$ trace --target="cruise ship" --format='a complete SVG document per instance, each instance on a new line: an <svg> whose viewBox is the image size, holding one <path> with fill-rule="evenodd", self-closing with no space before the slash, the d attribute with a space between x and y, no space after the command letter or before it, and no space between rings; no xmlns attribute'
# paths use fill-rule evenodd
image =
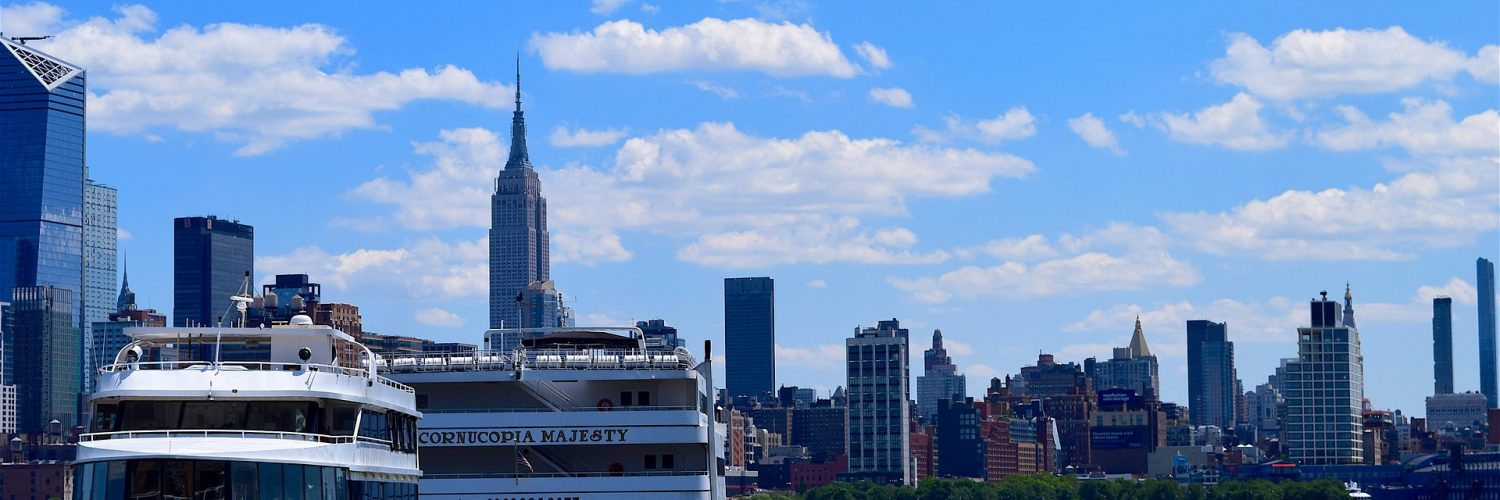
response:
<svg viewBox="0 0 1500 500"><path fill-rule="evenodd" d="M483 349L465 352L393 356L382 359L391 378L416 389L416 406L422 413L416 436L423 473L421 488L423 498L493 500L628 498L657 499L724 499L721 428L716 424L708 343L701 363L683 347L651 348L638 328L553 328L487 331Z"/></svg>
<svg viewBox="0 0 1500 500"><path fill-rule="evenodd" d="M264 328L126 328L130 341L108 365L99 368L97 391L90 396L93 417L88 433L81 435L73 475L73 499L277 499L308 500L417 499L419 476L416 394L414 389L379 375L379 358L348 335L298 314L286 325ZM221 353L232 352L234 361L221 361Z"/></svg>

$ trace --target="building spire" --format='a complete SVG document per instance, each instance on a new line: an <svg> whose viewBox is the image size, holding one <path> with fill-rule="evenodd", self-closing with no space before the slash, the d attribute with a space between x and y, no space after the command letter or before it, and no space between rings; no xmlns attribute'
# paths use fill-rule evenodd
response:
<svg viewBox="0 0 1500 500"><path fill-rule="evenodd" d="M1354 309L1352 303L1353 298L1350 283L1346 280L1346 288L1343 320L1344 326L1351 328L1357 328L1355 324Z"/></svg>
<svg viewBox="0 0 1500 500"><path fill-rule="evenodd" d="M134 292L130 289L128 281L128 253L122 259L122 263L123 275L121 288L117 300L117 307L116 312L123 312L136 309L136 301Z"/></svg>
<svg viewBox="0 0 1500 500"><path fill-rule="evenodd" d="M1151 356L1144 334L1142 324L1138 314L1135 323L1135 328L1129 345L1129 349L1132 359Z"/></svg>
<svg viewBox="0 0 1500 500"><path fill-rule="evenodd" d="M521 108L520 79L520 56L517 52L516 65L515 100L516 108L513 114L511 145L509 157L505 167L506 171L513 168L528 170L532 169L526 144L523 112Z"/></svg>

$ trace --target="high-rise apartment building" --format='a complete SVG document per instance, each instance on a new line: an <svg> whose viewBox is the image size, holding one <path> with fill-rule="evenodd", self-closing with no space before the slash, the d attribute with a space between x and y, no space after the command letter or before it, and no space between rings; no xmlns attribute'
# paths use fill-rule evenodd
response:
<svg viewBox="0 0 1500 500"><path fill-rule="evenodd" d="M725 359L726 387L731 398L742 396L760 397L767 394L772 394L775 389L775 316L774 279L767 277L746 277L742 278L725 278L724 283L724 297Z"/></svg>
<svg viewBox="0 0 1500 500"><path fill-rule="evenodd" d="M1205 320L1188 320L1187 325L1187 343L1189 386L1189 409L1191 422L1195 425L1212 425L1224 429L1232 428L1237 420L1235 405L1238 396L1233 342L1227 340L1227 323L1216 323Z"/></svg>
<svg viewBox="0 0 1500 500"><path fill-rule="evenodd" d="M848 457L849 455L849 479L868 479L901 484L912 484L914 480L910 457L910 427L911 417L909 381L909 331L901 327L896 319L879 321L875 327L856 328L854 337L846 339L846 354L849 419Z"/></svg>
<svg viewBox="0 0 1500 500"><path fill-rule="evenodd" d="M66 430L78 424L78 410L83 394L81 379L81 329L77 328L73 313L76 309L73 291L58 287L44 286L40 287L17 287L12 289L12 304L15 312L14 331L15 365L13 369L18 395L18 431L24 433L43 432L51 420L58 420Z"/></svg>
<svg viewBox="0 0 1500 500"><path fill-rule="evenodd" d="M556 288L555 283L551 280L532 282L520 293L519 311L522 313L516 326L522 328L556 328L573 326L572 310L566 306L563 296Z"/></svg>
<svg viewBox="0 0 1500 500"><path fill-rule="evenodd" d="M1096 364L1094 370L1094 387L1098 390L1117 388L1134 390L1138 397L1153 400L1160 400L1159 369L1157 358L1150 352L1139 317L1137 317L1130 344L1126 347L1113 349L1112 359Z"/></svg>
<svg viewBox="0 0 1500 500"><path fill-rule="evenodd" d="M674 327L667 325L663 319L654 319L645 321L636 321L636 328L642 331L642 333L648 350L665 350L670 351L680 347L686 347L686 341L678 336L678 330Z"/></svg>
<svg viewBox="0 0 1500 500"><path fill-rule="evenodd" d="M211 216L203 217L181 217L174 220L174 297L173 326L216 325L220 316L230 313L231 297L240 291L248 272L253 276L254 266L254 229L250 225ZM237 319L230 315L225 321Z"/></svg>
<svg viewBox="0 0 1500 500"><path fill-rule="evenodd" d="M1287 364L1285 393L1286 415L1282 431L1282 442L1287 448L1291 460L1310 465L1358 464L1363 462L1362 416L1364 391L1363 360L1358 330L1351 325L1352 315L1342 311L1339 303L1328 299L1325 291L1321 299L1310 302L1310 326L1298 328L1298 358ZM1346 292L1346 303L1352 304L1352 294Z"/></svg>
<svg viewBox="0 0 1500 500"><path fill-rule="evenodd" d="M520 311L515 297L533 283L550 279L550 263L546 200L542 195L540 180L529 159L523 113L521 109L519 59L517 65L515 108L513 115L509 156L506 165L497 176L491 202L491 225L489 235L490 329L516 328L520 319Z"/></svg>
<svg viewBox="0 0 1500 500"><path fill-rule="evenodd" d="M1487 397L1489 408L1498 408L1500 393L1497 393L1497 379L1496 340L1495 267L1492 261L1479 257L1476 261L1476 277L1478 292L1478 327L1481 386L1481 392Z"/></svg>
<svg viewBox="0 0 1500 500"><path fill-rule="evenodd" d="M13 331L14 323L14 311L9 302L0 300L0 433L13 434L17 432L17 392L12 377L12 371L14 343Z"/></svg>
<svg viewBox="0 0 1500 500"><path fill-rule="evenodd" d="M1432 326L1434 370L1434 394L1450 394L1454 393L1453 370L1452 329L1452 299L1444 296L1433 298L1433 313Z"/></svg>
<svg viewBox="0 0 1500 500"><path fill-rule="evenodd" d="M86 382L92 380L96 365L92 362L98 356L92 352L94 335L92 328L94 323L108 321L111 313L115 311L118 269L118 193L116 189L89 179L86 183L84 194L84 260L83 323L83 342L84 350L81 376Z"/></svg>
<svg viewBox="0 0 1500 500"><path fill-rule="evenodd" d="M932 347L924 352L924 372L917 380L917 392L918 412L924 425L935 423L940 401L949 400L963 401L966 396L966 377L958 371L943 343L941 330L933 330Z"/></svg>

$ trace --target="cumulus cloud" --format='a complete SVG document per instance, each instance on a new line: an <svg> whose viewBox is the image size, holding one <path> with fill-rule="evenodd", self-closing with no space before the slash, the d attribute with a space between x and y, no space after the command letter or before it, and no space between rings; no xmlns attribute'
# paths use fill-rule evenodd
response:
<svg viewBox="0 0 1500 500"><path fill-rule="evenodd" d="M1119 290L1136 290L1154 286L1192 286L1203 279L1191 265L1172 256L1166 249L1166 238L1156 228L1114 223L1107 228L1079 236L1063 234L1056 243L1060 257L1031 262L1009 260L987 267L969 265L935 276L887 279L891 285L910 294L912 299L922 303L934 304L945 303L955 298L972 299L989 297L1010 298L1031 298Z"/></svg>
<svg viewBox="0 0 1500 500"><path fill-rule="evenodd" d="M389 227L392 222L409 229L421 230L444 229L462 226L488 227L490 218L488 201L493 189L493 179L504 163L506 152L495 133L481 127L441 130L439 141L412 143L415 153L432 158L431 168L407 171L405 180L382 176L363 183L348 193L354 198L393 206L397 209L390 216L373 219L335 219L333 224L368 229Z"/></svg>
<svg viewBox="0 0 1500 500"><path fill-rule="evenodd" d="M1184 330L1186 321L1198 319L1229 323L1235 341L1258 342L1284 342L1295 339L1296 327L1305 326L1306 312L1301 303L1281 296L1265 300L1250 300L1220 299L1197 304L1187 300L1163 304L1150 309L1136 304L1118 304L1106 309L1093 310L1082 318L1063 327L1066 332L1109 332L1127 336L1133 329L1135 318L1139 317L1149 339L1155 331L1165 333L1157 338L1176 334Z"/></svg>
<svg viewBox="0 0 1500 500"><path fill-rule="evenodd" d="M625 262L633 259L633 253L624 248L621 236L609 230L595 230L579 233L559 233L551 236L551 247L550 256L553 263L577 263L592 267L598 263Z"/></svg>
<svg viewBox="0 0 1500 500"><path fill-rule="evenodd" d="M359 290L363 293L383 293L396 298L471 298L488 296L488 238L450 243L429 237L401 247L391 248L356 249L335 254L316 246L300 247L286 254L256 257L256 268L262 275L262 282L269 283L276 274L309 274L336 291Z"/></svg>
<svg viewBox="0 0 1500 500"><path fill-rule="evenodd" d="M628 132L624 129L616 129L590 130L582 128L577 128L570 130L566 127L560 125L555 128L549 137L549 141L552 145L562 147L597 147L611 145L620 141Z"/></svg>
<svg viewBox="0 0 1500 500"><path fill-rule="evenodd" d="M797 366L817 368L838 368L843 366L845 357L845 347L837 344L826 344L804 347L788 346L777 344L775 348L776 360L788 366Z"/></svg>
<svg viewBox="0 0 1500 500"><path fill-rule="evenodd" d="M1070 129L1092 147L1109 150L1117 155L1124 155L1125 151L1120 148L1116 138L1102 120L1089 113L1067 120Z"/></svg>
<svg viewBox="0 0 1500 500"><path fill-rule="evenodd" d="M1317 143L1330 149L1342 151L1370 149L1386 147L1400 147L1414 154L1439 154L1490 153L1500 152L1500 115L1493 109L1469 116L1458 122L1454 122L1451 105L1443 101L1432 101L1416 98L1402 99L1403 111L1389 113L1387 121L1374 121L1352 106L1339 106L1335 108L1348 124L1341 127L1330 128L1317 132L1313 137Z"/></svg>
<svg viewBox="0 0 1500 500"><path fill-rule="evenodd" d="M978 247L965 247L954 251L960 258L973 259L982 253L1001 260L1014 260L1027 261L1057 256L1059 251L1053 248L1044 235L1036 234L1022 238L1005 238L992 240Z"/></svg>
<svg viewBox="0 0 1500 500"><path fill-rule="evenodd" d="M813 279L806 282L806 286L810 288L826 288L827 284L825 280L819 279Z"/></svg>
<svg viewBox="0 0 1500 500"><path fill-rule="evenodd" d="M133 233L122 227L117 228L117 239L121 241L127 241L133 239Z"/></svg>
<svg viewBox="0 0 1500 500"><path fill-rule="evenodd" d="M530 49L539 54L548 69L585 73L647 74L674 71L703 70L754 71L778 77L805 76L811 75L850 78L860 73L860 68L848 59L827 33L820 33L809 24L770 23L755 19L726 20L706 18L695 23L658 30L645 28L642 24L628 20L606 22L587 32L534 34L529 43Z"/></svg>
<svg viewBox="0 0 1500 500"><path fill-rule="evenodd" d="M942 250L924 252L908 250L916 241L916 236L906 228L883 229L874 231L862 229L858 219L851 217L833 219L815 216L791 219L788 223L742 230L704 234L678 252L678 257L685 261L718 268L759 268L782 264L848 262L867 264L922 264L942 262L950 256Z"/></svg>
<svg viewBox="0 0 1500 500"><path fill-rule="evenodd" d="M1480 81L1494 83L1500 80L1500 70L1496 69L1500 51L1495 45L1486 45L1473 58L1438 41L1424 41L1409 34L1398 25L1382 30L1350 30L1341 28L1323 31L1297 30L1277 37L1268 49L1248 34L1230 34L1225 57L1210 63L1213 77L1222 82L1243 87L1253 94L1275 100L1286 100L1349 94L1383 93L1416 87L1428 82L1447 82L1460 72L1467 72Z"/></svg>
<svg viewBox="0 0 1500 500"><path fill-rule="evenodd" d="M1415 248L1446 248L1470 242L1477 235L1500 227L1500 216L1494 209L1500 202L1500 193L1493 188L1500 183L1500 159L1489 157L1439 160L1435 170L1408 173L1387 184L1382 182L1370 188L1354 187L1317 191L1290 190L1268 199L1251 201L1226 212L1171 213L1162 215L1169 225L1202 251L1220 255L1239 255L1271 260L1394 260L1410 258Z"/></svg>
<svg viewBox="0 0 1500 500"><path fill-rule="evenodd" d="M920 126L914 128L913 133L920 139L930 142L944 142L956 139L978 140L992 144L1031 137L1036 134L1035 119L1026 107L1012 107L1002 114L990 119L970 121L954 116L945 117L945 130L933 130Z"/></svg>
<svg viewBox="0 0 1500 500"><path fill-rule="evenodd" d="M330 27L311 23L286 28L221 22L200 27L185 25L158 32L156 13L141 5L117 6L115 18L98 17L71 24L58 20L55 8L32 7L32 19L52 17L54 39L34 44L40 49L88 69L90 89L88 118L91 129L117 133L150 135L162 129L210 133L219 140L238 145L237 155L261 155L296 141L338 135L350 130L379 128L373 113L400 109L415 100L448 100L489 107L505 106L506 86L481 81L469 70L449 65L431 69L411 68L390 72L357 73L350 61L355 49Z"/></svg>
<svg viewBox="0 0 1500 500"><path fill-rule="evenodd" d="M891 107L904 108L910 108L914 107L912 98L909 92L902 88L896 87L892 88L873 88L869 90L869 96L872 101Z"/></svg>
<svg viewBox="0 0 1500 500"><path fill-rule="evenodd" d="M880 70L889 68L891 63L885 50L868 42L862 42L854 46L855 52L863 59L875 70Z"/></svg>
<svg viewBox="0 0 1500 500"><path fill-rule="evenodd" d="M631 0L593 0L590 8L590 12L597 15L611 15Z"/></svg>
<svg viewBox="0 0 1500 500"><path fill-rule="evenodd" d="M1264 151L1284 147L1293 136L1289 133L1273 133L1259 113L1263 106L1256 98L1244 93L1238 93L1232 100L1226 103L1207 107L1191 114L1163 113L1157 125L1168 133L1170 139L1183 143L1216 145L1242 151Z"/></svg>
<svg viewBox="0 0 1500 500"><path fill-rule="evenodd" d="M463 326L464 320L459 316L451 312L441 308L425 308L416 310L414 314L414 319L423 324L440 327L458 327Z"/></svg>
<svg viewBox="0 0 1500 500"><path fill-rule="evenodd" d="M1445 284L1438 286L1427 285L1419 287L1414 300L1420 303L1429 303L1433 298L1441 296L1449 297L1457 303L1471 305L1476 304L1478 296L1478 290L1472 285L1459 277L1453 277Z"/></svg>

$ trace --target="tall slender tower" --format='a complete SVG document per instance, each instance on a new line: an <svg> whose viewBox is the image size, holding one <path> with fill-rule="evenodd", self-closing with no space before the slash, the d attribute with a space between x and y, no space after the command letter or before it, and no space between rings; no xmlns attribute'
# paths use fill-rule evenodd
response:
<svg viewBox="0 0 1500 500"><path fill-rule="evenodd" d="M1432 321L1433 343L1434 373L1434 394L1452 394L1454 389L1453 374L1452 327L1452 299L1448 297L1435 297L1433 301L1433 317Z"/></svg>
<svg viewBox="0 0 1500 500"><path fill-rule="evenodd" d="M1195 425L1212 425L1224 428L1232 427L1236 421L1235 404L1237 393L1235 382L1237 378L1234 362L1234 343L1227 338L1227 323L1216 323L1205 320L1188 320L1187 325L1187 343L1189 371L1189 409L1191 422Z"/></svg>
<svg viewBox="0 0 1500 500"><path fill-rule="evenodd" d="M492 223L489 235L490 251L490 328L520 327L518 296L532 283L550 279L549 235L547 228L546 200L542 197L540 180L529 159L520 94L520 60L517 56L515 110L513 114L509 157L503 170L499 172L492 197Z"/></svg>
<svg viewBox="0 0 1500 500"><path fill-rule="evenodd" d="M726 353L725 358L725 386L731 399L738 396L758 397L774 394L776 362L775 355L775 305L774 280L769 277L724 278L724 320Z"/></svg>
<svg viewBox="0 0 1500 500"><path fill-rule="evenodd" d="M1481 392L1487 397L1489 408L1498 408L1497 391L1496 340L1495 267L1492 261L1479 257L1476 262L1476 269L1478 289L1478 333L1480 348L1480 360Z"/></svg>

